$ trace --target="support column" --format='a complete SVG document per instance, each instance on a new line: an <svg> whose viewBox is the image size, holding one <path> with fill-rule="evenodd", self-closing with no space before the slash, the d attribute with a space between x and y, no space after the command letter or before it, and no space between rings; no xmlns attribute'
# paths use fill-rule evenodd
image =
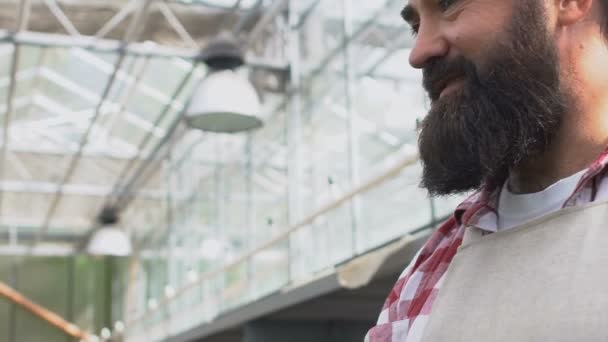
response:
<svg viewBox="0 0 608 342"><path fill-rule="evenodd" d="M16 336L17 318L17 307L15 303L9 302L10 307L9 318L9 323L8 342L17 342ZM10 280L9 285L18 290L19 286L18 282L19 276L19 264L16 257L12 257L11 264Z"/></svg>
<svg viewBox="0 0 608 342"><path fill-rule="evenodd" d="M246 208L246 225L245 250L248 252L255 248L257 243L257 234L255 224L255 214L253 190L253 175L254 171L253 166L253 157L252 150L253 138L252 133L248 133L246 138L245 151L246 160L245 165ZM252 285L254 281L254 271L252 261L250 258L246 265L247 296L251 296L253 292Z"/></svg>
<svg viewBox="0 0 608 342"><path fill-rule="evenodd" d="M74 306L75 284L75 274L76 260L77 256L70 256L66 258L67 277L66 296L66 317L67 321L74 322ZM69 336L66 336L66 342L72 342L73 338Z"/></svg>
<svg viewBox="0 0 608 342"><path fill-rule="evenodd" d="M345 36L344 55L345 88L345 104L347 115L348 156L349 178L350 188L352 189L360 184L359 167L360 169L359 156L360 151L359 144L359 129L356 122L357 116L354 107L355 87L356 75L355 77L354 55L352 47L353 27L354 20L353 15L353 0L343 0L344 14L344 32ZM352 256L358 255L358 238L361 210L360 198L356 195L350 203L351 229L351 239Z"/></svg>
<svg viewBox="0 0 608 342"><path fill-rule="evenodd" d="M299 32L297 27L298 19L292 8L295 0L291 0L289 6L289 23L290 28L289 37L289 49L290 73L291 83L289 89L291 95L290 106L287 110L288 116L286 131L287 135L288 152L287 156L288 174L288 225L291 227L299 223L302 218L302 195L301 191L302 179L302 127L301 70ZM293 248L291 238L288 241L287 251L288 265L288 279L290 283L293 279L292 250Z"/></svg>
<svg viewBox="0 0 608 342"><path fill-rule="evenodd" d="M9 330L7 333L8 342L17 342L16 337L17 315L17 309L16 304L11 302L9 310ZM20 262L17 256L13 256L11 259L11 265L9 285L15 289L19 289L19 283L18 285L19 275L19 268ZM9 233L9 245L14 247L19 245L19 239L17 227L11 225ZM21 257L22 261L25 257Z"/></svg>

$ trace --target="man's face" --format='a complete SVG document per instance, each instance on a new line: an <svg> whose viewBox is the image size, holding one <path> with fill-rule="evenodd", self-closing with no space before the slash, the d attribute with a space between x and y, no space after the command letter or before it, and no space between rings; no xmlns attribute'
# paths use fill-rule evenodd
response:
<svg viewBox="0 0 608 342"><path fill-rule="evenodd" d="M424 85L431 100L431 108L421 127L419 142L421 158L424 166L422 185L435 195L440 195L463 192L485 186L490 190L502 185L511 170L527 160L544 152L558 129L569 99L561 88L557 50L548 31L542 0L412 0L402 14L416 33L416 43L410 57L411 66L423 69Z"/></svg>

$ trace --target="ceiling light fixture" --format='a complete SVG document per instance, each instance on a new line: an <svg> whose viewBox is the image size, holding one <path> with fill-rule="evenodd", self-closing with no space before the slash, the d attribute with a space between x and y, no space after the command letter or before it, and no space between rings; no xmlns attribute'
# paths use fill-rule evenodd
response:
<svg viewBox="0 0 608 342"><path fill-rule="evenodd" d="M132 252L132 246L130 238L125 231L117 226L118 220L118 214L116 209L107 207L103 210L98 219L101 226L101 228L95 231L87 246L87 252L92 255L103 256L129 256Z"/></svg>
<svg viewBox="0 0 608 342"><path fill-rule="evenodd" d="M263 121L260 117L261 106L259 96L251 82L238 74L236 70L244 64L244 55L236 38L232 34L222 33L203 50L197 60L205 63L210 71L209 75L201 81L195 90L185 114L185 121L191 128L220 133L236 133L254 130L263 126Z"/></svg>

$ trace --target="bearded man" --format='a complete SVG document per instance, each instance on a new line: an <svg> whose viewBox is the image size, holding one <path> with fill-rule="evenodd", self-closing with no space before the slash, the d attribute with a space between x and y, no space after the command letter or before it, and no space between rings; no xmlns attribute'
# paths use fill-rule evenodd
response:
<svg viewBox="0 0 608 342"><path fill-rule="evenodd" d="M404 272L387 299L376 326L366 336L368 342L608 341L608 182L606 176L608 167L608 0L410 0L401 14L415 34L415 43L410 56L410 65L423 70L423 85L431 99L431 108L421 127L419 142L420 155L424 166L422 184L432 195L444 195L475 191L433 235Z"/></svg>

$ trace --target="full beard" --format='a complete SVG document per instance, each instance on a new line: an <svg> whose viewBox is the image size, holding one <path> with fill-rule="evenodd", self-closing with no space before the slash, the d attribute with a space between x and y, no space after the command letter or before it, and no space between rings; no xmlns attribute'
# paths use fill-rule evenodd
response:
<svg viewBox="0 0 608 342"><path fill-rule="evenodd" d="M433 102L431 109L421 126L419 147L423 168L422 187L427 189L431 195L445 195L465 192L483 187L490 192L505 183L511 170L518 167L521 163L545 152L559 127L567 108L568 96L561 88L559 67L557 51L544 24L544 11L538 1L522 0L509 28L510 41L498 44L487 59L487 69L480 73L476 65L462 57L452 61L434 60L424 69L424 82ZM450 72L456 72L464 77L465 81L463 88L441 98L432 89L434 82Z"/></svg>

